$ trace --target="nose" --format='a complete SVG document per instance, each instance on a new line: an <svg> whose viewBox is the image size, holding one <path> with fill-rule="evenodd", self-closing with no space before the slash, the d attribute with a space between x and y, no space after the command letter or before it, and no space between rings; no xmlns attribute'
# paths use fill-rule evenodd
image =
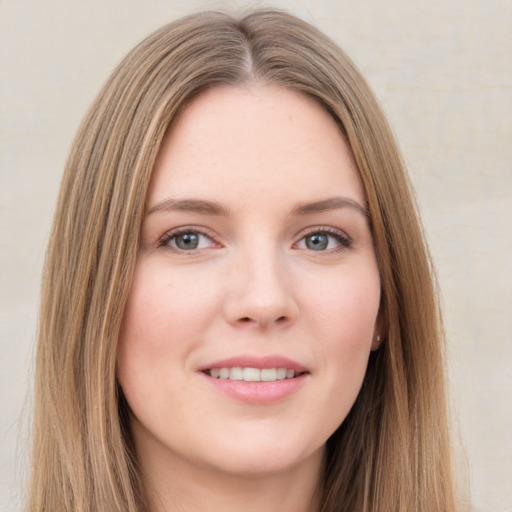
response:
<svg viewBox="0 0 512 512"><path fill-rule="evenodd" d="M239 256L236 262L233 262L229 273L228 292L226 296L224 306L226 319L230 324L240 327L265 329L286 327L294 323L298 315L298 308L293 289L293 279L284 259L279 255L277 250L266 249L268 250L254 250Z"/></svg>

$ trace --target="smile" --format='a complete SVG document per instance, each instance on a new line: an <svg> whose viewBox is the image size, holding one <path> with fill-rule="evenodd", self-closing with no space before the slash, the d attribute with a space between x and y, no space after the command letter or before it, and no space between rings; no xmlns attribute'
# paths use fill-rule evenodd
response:
<svg viewBox="0 0 512 512"><path fill-rule="evenodd" d="M230 380L250 382L270 382L288 379L291 379L305 372L297 372L292 369L283 367L273 368L263 368L263 369L251 367L223 367L219 368L214 368L203 371L211 377L222 380Z"/></svg>

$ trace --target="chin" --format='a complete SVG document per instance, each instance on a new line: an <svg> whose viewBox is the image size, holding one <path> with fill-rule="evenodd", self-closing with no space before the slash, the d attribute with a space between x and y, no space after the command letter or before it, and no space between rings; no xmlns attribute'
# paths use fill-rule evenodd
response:
<svg viewBox="0 0 512 512"><path fill-rule="evenodd" d="M283 437L275 436L271 441L254 439L254 436L249 436L237 447L232 444L223 447L212 457L205 457L205 462L211 466L225 473L243 477L264 477L287 473L295 469L299 470L304 465L310 467L315 458L319 462L315 466L320 467L323 460L325 445L318 447L304 447L303 445L283 443Z"/></svg>

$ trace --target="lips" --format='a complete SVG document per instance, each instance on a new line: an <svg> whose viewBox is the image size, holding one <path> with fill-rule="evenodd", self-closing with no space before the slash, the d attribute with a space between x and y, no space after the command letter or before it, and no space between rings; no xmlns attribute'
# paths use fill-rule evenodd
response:
<svg viewBox="0 0 512 512"><path fill-rule="evenodd" d="M302 388L310 374L307 368L297 362L290 359L278 356L260 357L253 357L244 356L215 361L198 369L215 388L233 398L246 403L261 404L273 402L283 399Z"/></svg>

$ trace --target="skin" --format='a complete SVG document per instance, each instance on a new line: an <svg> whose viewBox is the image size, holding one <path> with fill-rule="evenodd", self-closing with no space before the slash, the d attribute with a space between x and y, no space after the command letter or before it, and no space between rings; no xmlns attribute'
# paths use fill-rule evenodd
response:
<svg viewBox="0 0 512 512"><path fill-rule="evenodd" d="M377 348L380 281L360 178L350 151L333 119L312 99L284 88L256 85L250 88L223 87L211 89L193 100L178 117L163 142L150 187L140 249L121 334L118 367L118 379L132 411L131 424L137 455L148 485L152 510L316 511L325 442L346 417L360 390L370 351ZM308 369L296 391L271 403L249 403L222 392L200 369L216 361L237 356L284 356ZM306 203L321 202L334 197L346 199L314 208L303 208ZM213 202L217 211L198 203L185 200ZM199 243L195 249L183 244L192 237Z"/></svg>

